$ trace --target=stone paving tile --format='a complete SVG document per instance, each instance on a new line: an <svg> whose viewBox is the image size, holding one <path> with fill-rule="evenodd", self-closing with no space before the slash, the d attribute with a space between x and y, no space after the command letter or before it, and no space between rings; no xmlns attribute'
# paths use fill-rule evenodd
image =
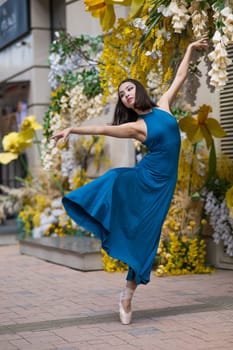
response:
<svg viewBox="0 0 233 350"><path fill-rule="evenodd" d="M19 348L15 346L6 341L1 341L0 339L0 349L3 350L16 350Z"/></svg>
<svg viewBox="0 0 233 350"><path fill-rule="evenodd" d="M28 256L20 255L17 245L0 247L0 350L110 350L187 350L233 350L233 271L220 270L210 275L194 275L158 278L152 274L151 283L146 286L140 286L136 292L133 305L135 311L132 325L126 326L121 325L117 314L119 292L125 281L125 274L119 273L110 274L102 271L85 273L50 263Z"/></svg>

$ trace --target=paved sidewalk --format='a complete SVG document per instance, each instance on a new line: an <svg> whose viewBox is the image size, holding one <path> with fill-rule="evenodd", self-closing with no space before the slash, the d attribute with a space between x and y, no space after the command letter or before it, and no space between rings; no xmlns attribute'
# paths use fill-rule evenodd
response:
<svg viewBox="0 0 233 350"><path fill-rule="evenodd" d="M233 350L233 271L219 270L210 275L196 275L172 277L161 277L151 276L151 283L146 286L140 286L136 292L134 300L134 305L133 323L128 326L121 325L118 319L118 296L125 279L125 275L121 273L91 272L82 272L56 265L28 256L20 255L18 245L0 247L0 350L142 350Z"/></svg>

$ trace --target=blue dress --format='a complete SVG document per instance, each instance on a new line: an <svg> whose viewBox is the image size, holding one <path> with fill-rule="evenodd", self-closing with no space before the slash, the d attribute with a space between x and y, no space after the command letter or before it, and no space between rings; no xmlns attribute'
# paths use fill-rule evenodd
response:
<svg viewBox="0 0 233 350"><path fill-rule="evenodd" d="M150 150L134 168L125 167L112 169L93 181L65 195L62 201L68 215L79 225L91 232L101 240L102 246L109 255L126 263L129 267L127 280L134 280L138 284L145 284L149 282L151 270L153 265L159 242L161 230L171 202L177 179L177 175L180 145L180 131L176 120L170 113L154 107L151 112L140 116L145 122L147 129L147 137L144 143Z"/></svg>

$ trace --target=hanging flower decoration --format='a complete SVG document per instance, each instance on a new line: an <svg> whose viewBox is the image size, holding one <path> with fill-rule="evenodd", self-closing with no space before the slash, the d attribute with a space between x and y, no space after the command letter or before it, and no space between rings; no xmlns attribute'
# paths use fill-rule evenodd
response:
<svg viewBox="0 0 233 350"><path fill-rule="evenodd" d="M202 105L199 109L198 113L196 118L190 116L182 118L179 122L180 129L186 133L189 140L193 143L197 143L204 139L208 148L210 148L212 141L212 137L223 138L226 134L224 130L216 119L212 118L208 118L209 113L212 111L212 107L208 105Z"/></svg>
<svg viewBox="0 0 233 350"><path fill-rule="evenodd" d="M227 45L233 41L233 14L232 10L229 6L222 8L221 4L213 4L214 16L214 20L218 23L218 27L214 34L212 40L214 48L212 52L208 56L212 64L211 69L208 74L210 77L210 82L212 86L218 87L222 87L226 84L227 80L227 75L226 68L231 64L231 60L227 56Z"/></svg>
<svg viewBox="0 0 233 350"><path fill-rule="evenodd" d="M227 46L233 42L233 0L221 1L223 0L196 1L174 0L170 1L166 0L160 0L158 1L152 1L149 13L145 22L145 28L140 40L142 48L146 43L147 39L158 25L162 23L163 27L167 28L168 22L172 28L173 39L184 34L188 37L190 41L194 39L198 39L208 35L213 44L213 48L208 57L211 63L211 69L208 74L210 78L210 85L220 89L227 83L227 68L232 61L228 58Z"/></svg>
<svg viewBox="0 0 233 350"><path fill-rule="evenodd" d="M4 152L0 154L0 163L4 164L8 164L13 160L17 159L20 154L28 147L32 145L36 130L43 128L36 120L36 116L27 116L23 121L20 127L20 132L12 132L7 135L3 137L2 144Z"/></svg>

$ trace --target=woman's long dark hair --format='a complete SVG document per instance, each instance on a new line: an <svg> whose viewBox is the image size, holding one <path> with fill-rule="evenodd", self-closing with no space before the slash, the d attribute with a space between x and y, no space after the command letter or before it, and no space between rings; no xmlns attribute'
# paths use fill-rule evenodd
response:
<svg viewBox="0 0 233 350"><path fill-rule="evenodd" d="M132 79L129 78L124 80L119 84L118 89L118 102L117 102L114 114L112 125L117 125L129 122L137 121L138 115L133 109L125 107L125 106L122 102L121 98L119 94L119 89L122 84L126 82L130 82L134 84L136 87L136 91L135 102L134 107L139 110L142 111L146 111L156 106L156 104L148 95L145 88L144 87L139 81Z"/></svg>

